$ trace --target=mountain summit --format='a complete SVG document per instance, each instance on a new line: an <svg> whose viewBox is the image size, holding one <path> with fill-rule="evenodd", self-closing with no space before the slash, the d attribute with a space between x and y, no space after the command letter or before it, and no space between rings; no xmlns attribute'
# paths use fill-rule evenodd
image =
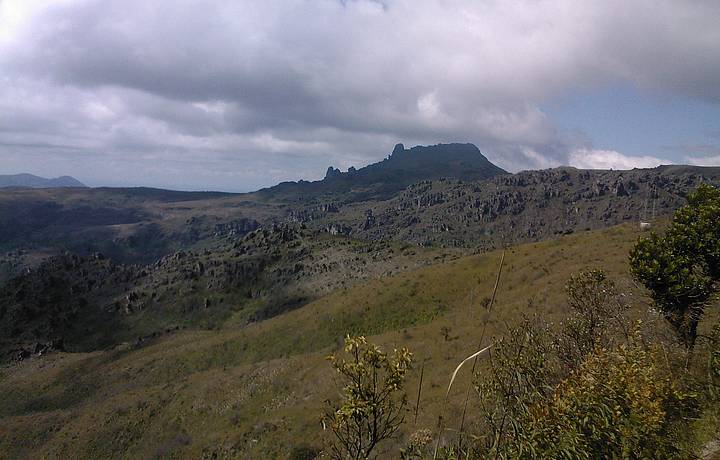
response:
<svg viewBox="0 0 720 460"><path fill-rule="evenodd" d="M16 175L0 175L0 188L16 187L33 188L50 188L73 187L87 187L85 185L74 178L69 176L64 176L56 178L48 179L29 174L18 174Z"/></svg>
<svg viewBox="0 0 720 460"><path fill-rule="evenodd" d="M397 144L390 155L384 160L361 169L358 173L365 171L372 174L384 171L402 171L405 178L410 182L405 185L421 180L445 178L454 178L464 180L477 180L486 179L507 172L489 161L474 144L450 143L452 144L439 144L431 146L417 146L407 150L403 144Z"/></svg>
<svg viewBox="0 0 720 460"><path fill-rule="evenodd" d="M294 191L303 193L344 192L351 192L359 198L386 198L412 184L425 180L434 180L442 178L458 179L467 181L487 179L507 172L488 160L474 144L451 143L428 146L415 146L407 150L403 144L397 144L390 155L381 161L356 170L352 167L345 173L333 167L329 167L323 180L314 182L291 182L282 184L267 190L282 193Z"/></svg>

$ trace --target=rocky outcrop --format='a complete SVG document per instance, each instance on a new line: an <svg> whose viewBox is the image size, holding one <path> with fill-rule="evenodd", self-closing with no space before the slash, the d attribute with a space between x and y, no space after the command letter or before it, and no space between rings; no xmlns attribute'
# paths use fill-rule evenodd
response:
<svg viewBox="0 0 720 460"><path fill-rule="evenodd" d="M339 177L343 174L340 170L330 166L327 170L326 172L325 179L330 179L334 178Z"/></svg>
<svg viewBox="0 0 720 460"><path fill-rule="evenodd" d="M227 222L216 224L214 228L214 236L219 237L232 237L243 236L261 227L260 223L256 220L248 218L240 218Z"/></svg>
<svg viewBox="0 0 720 460"><path fill-rule="evenodd" d="M538 171L527 171L512 175L502 175L487 180L471 182L445 179L417 182L390 200L351 204L346 204L334 215L320 213L305 222L322 229L349 228L348 236L369 240L402 240L425 246L432 245L492 248L504 244L538 240L572 232L605 227L628 221L649 219L653 211L656 216L667 215L684 204L686 195L702 182L720 184L720 168L677 167L673 166L629 171L591 171L565 167Z"/></svg>

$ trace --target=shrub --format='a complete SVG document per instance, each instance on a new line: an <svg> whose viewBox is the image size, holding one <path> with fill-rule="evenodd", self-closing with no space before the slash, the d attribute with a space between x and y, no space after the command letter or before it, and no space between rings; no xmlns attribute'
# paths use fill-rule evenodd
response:
<svg viewBox="0 0 720 460"><path fill-rule="evenodd" d="M432 441L432 431L428 429L420 429L413 433L409 438L404 448L401 449L401 460L417 460L429 457L431 453Z"/></svg>
<svg viewBox="0 0 720 460"><path fill-rule="evenodd" d="M573 314L562 323L556 341L557 350L560 358L567 367L572 369L578 366L588 354L592 352L598 347L610 347L617 338L627 339L627 321L626 314L628 306L623 297L617 290L614 282L608 279L605 273L601 270L592 270L588 269L570 277L566 285L567 300Z"/></svg>
<svg viewBox="0 0 720 460"><path fill-rule="evenodd" d="M676 212L670 225L662 237L654 233L648 238L641 239L631 251L630 256L631 272L650 292L654 302L677 331L687 348L691 349L694 345L697 334L697 326L704 312L707 303L716 288L715 283L720 280L720 196L720 190L708 185L702 185L688 197L688 204Z"/></svg>
<svg viewBox="0 0 720 460"><path fill-rule="evenodd" d="M496 345L490 372L477 384L486 428L476 435L472 455L479 458L572 459L613 458L683 458L682 448L691 436L687 421L697 414L697 396L684 390L660 364L657 351L644 347L642 338L637 331L628 342L611 350L597 348L570 374L557 385L546 331L526 323ZM472 454L464 451L460 456Z"/></svg>
<svg viewBox="0 0 720 460"><path fill-rule="evenodd" d="M518 455L528 458L682 458L681 445L688 430L686 419L696 412L695 395L681 390L669 374L661 369L655 351L645 349L638 333L631 342L612 351L601 349L590 355L572 375L560 384L551 399L533 410L527 428L530 432L524 445L518 446Z"/></svg>
<svg viewBox="0 0 720 460"><path fill-rule="evenodd" d="M317 458L320 454L322 450L312 447L302 445L304 446L297 446L292 449L289 455L289 460L313 460Z"/></svg>
<svg viewBox="0 0 720 460"><path fill-rule="evenodd" d="M707 365L708 381L708 393L711 400L716 400L720 399L720 322L713 328L709 338L708 363Z"/></svg>
<svg viewBox="0 0 720 460"><path fill-rule="evenodd" d="M502 458L510 458L514 456L516 446L521 445L526 434L525 424L530 418L532 408L551 394L556 374L555 360L551 354L552 348L550 333L545 326L526 320L519 326L511 330L501 339L495 343L490 355L490 368L475 375L475 387L479 396L481 413L485 427L475 440L475 455Z"/></svg>
<svg viewBox="0 0 720 460"><path fill-rule="evenodd" d="M371 453L382 440L392 438L404 420L407 397L404 391L404 382L407 371L411 368L412 354L405 348L394 350L392 358L362 337L346 337L344 351L348 358L342 358L332 355L328 358L343 380L342 399L340 404L330 404L330 408L325 415L325 422L333 433L331 448L332 455L336 458L364 459L369 458Z"/></svg>

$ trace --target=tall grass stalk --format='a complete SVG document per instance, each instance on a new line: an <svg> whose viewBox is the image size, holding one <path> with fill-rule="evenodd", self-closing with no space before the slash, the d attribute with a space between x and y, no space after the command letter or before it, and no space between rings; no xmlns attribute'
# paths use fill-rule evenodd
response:
<svg viewBox="0 0 720 460"><path fill-rule="evenodd" d="M422 386L423 384L424 369L425 365L425 361L423 361L421 369L421 372L419 385L417 399L416 403L414 421L414 425L417 425L417 421L420 402Z"/></svg>
<svg viewBox="0 0 720 460"><path fill-rule="evenodd" d="M437 455L443 432L443 421L442 414L445 412L449 396L450 390L460 368L470 359L474 360L470 376L474 375L478 360L481 355L493 346L489 345L463 360L457 367L453 373L444 399L441 414L438 420L438 437L434 451L433 460ZM488 316L481 331L480 346L482 346L496 297L502 272L506 252L503 250L499 267L490 303L488 307ZM460 439L459 443L462 443L462 435L466 414L470 391L472 387L472 377L466 391L460 428L458 431Z"/></svg>

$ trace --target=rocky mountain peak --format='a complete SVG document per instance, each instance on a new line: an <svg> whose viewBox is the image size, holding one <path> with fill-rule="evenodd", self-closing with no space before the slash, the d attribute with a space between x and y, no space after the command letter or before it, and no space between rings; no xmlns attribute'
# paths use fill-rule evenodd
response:
<svg viewBox="0 0 720 460"><path fill-rule="evenodd" d="M338 177L343 174L342 173L339 169L335 168L333 166L329 166L326 172L325 179L329 179L331 178Z"/></svg>

